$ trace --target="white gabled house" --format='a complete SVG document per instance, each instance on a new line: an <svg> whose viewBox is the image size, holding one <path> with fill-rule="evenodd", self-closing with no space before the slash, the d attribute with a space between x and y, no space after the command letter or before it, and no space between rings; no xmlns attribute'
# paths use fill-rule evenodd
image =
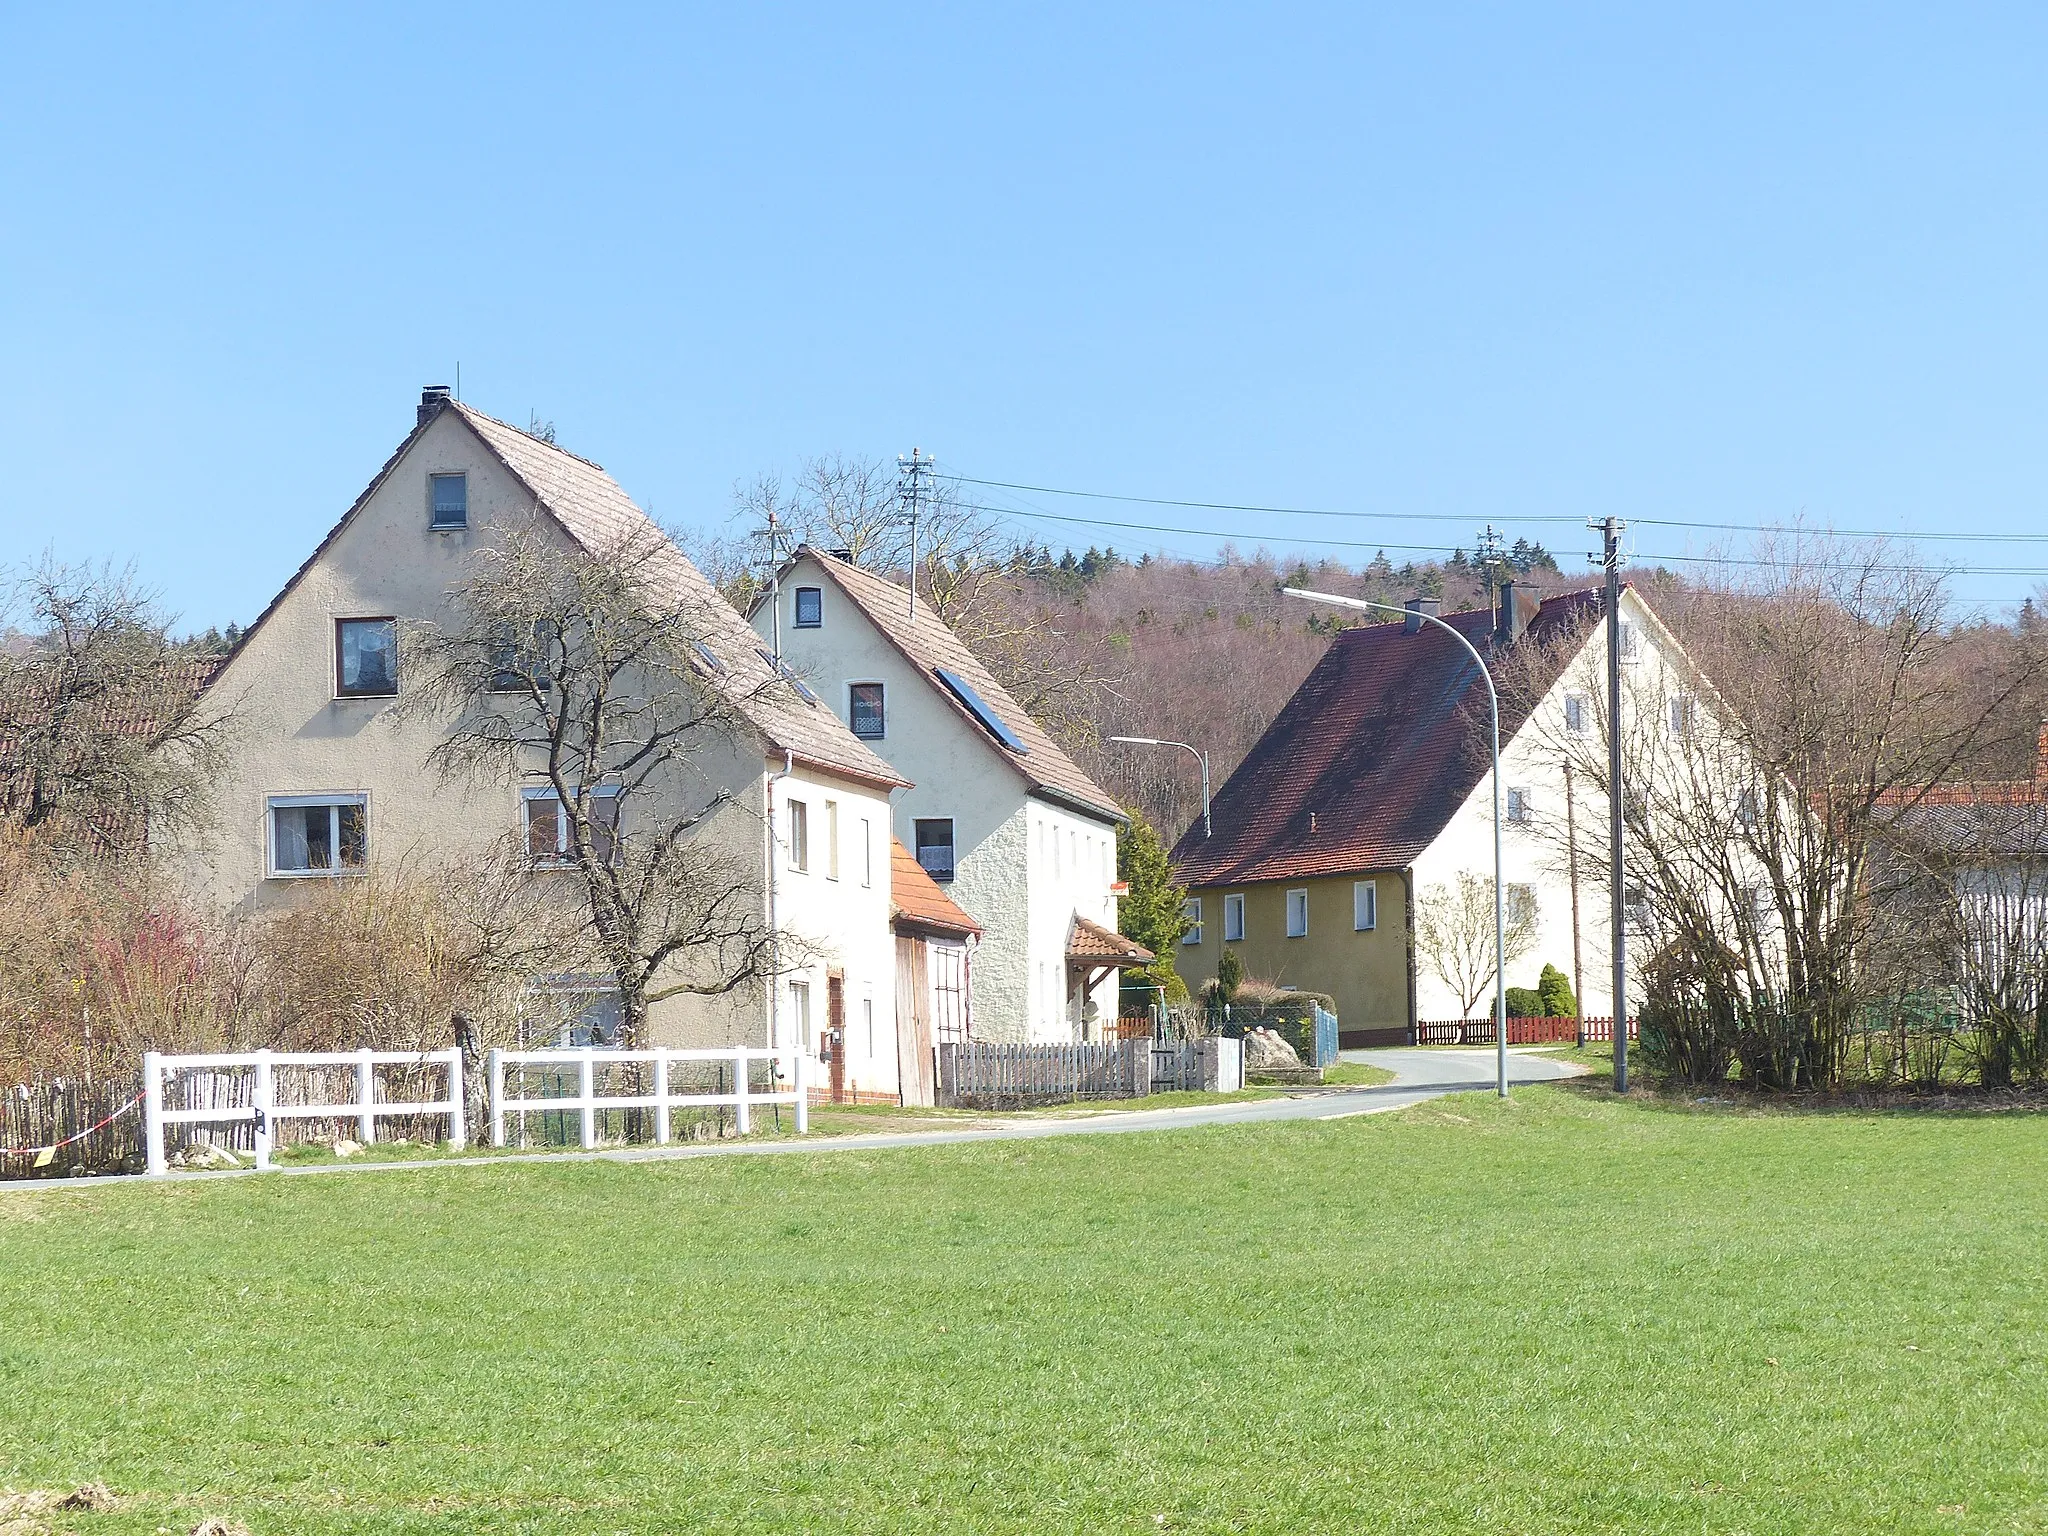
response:
<svg viewBox="0 0 2048 1536"><path fill-rule="evenodd" d="M548 792L514 775L494 784L444 778L428 766L439 727L394 709L407 687L406 623L454 623L451 593L467 576L472 555L516 527L592 550L626 534L658 539L646 570L651 589L704 614L706 673L731 688L742 726L701 764L703 805L728 795L697 835L726 840L756 872L761 921L801 939L800 969L717 997L681 995L654 1005L649 1044L797 1044L814 1050L840 1029L839 1073L868 1091L893 1091L897 1078L889 797L906 782L821 703L775 673L751 629L600 467L428 388L412 432L235 647L200 701L235 713L235 747L217 790L213 826L174 852L189 887L219 908L261 913L291 903L310 882L345 879L423 859L460 862L521 841L533 855L535 880L574 880L537 851L549 836ZM593 993L590 1020L600 1031L606 1010L601 981L563 983Z"/></svg>
<svg viewBox="0 0 2048 1536"><path fill-rule="evenodd" d="M868 747L911 784L894 799L894 830L919 864L982 929L972 958L971 1029L976 1039L1051 1042L1091 1038L1117 1013L1117 966L1142 963L1150 954L1117 937L1116 836L1125 814L1044 732L924 602L912 612L909 589L827 553L806 546L781 568L775 588L758 600L749 617L765 642L781 642L783 658Z"/></svg>

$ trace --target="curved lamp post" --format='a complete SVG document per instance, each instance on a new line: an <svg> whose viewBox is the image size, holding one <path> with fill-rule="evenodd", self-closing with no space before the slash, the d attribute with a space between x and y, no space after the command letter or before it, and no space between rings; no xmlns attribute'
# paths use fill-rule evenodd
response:
<svg viewBox="0 0 2048 1536"><path fill-rule="evenodd" d="M1127 736L1114 736L1107 739L1114 743L1172 747L1190 751L1196 758L1200 766L1203 804L1203 822L1205 839L1211 835L1209 762L1206 753L1185 742Z"/></svg>
<svg viewBox="0 0 2048 1536"><path fill-rule="evenodd" d="M1486 685L1491 715L1491 761L1493 809L1495 925L1496 933L1496 994L1495 1001L1497 1092L1501 1098L1509 1097L1506 1031L1504 944L1504 887L1502 881L1502 791L1500 773L1500 741L1498 696L1488 668L1481 654L1454 626L1431 614L1379 602L1289 587L1283 589L1285 595L1365 611L1378 611L1404 618L1413 616L1446 632L1473 658Z"/></svg>

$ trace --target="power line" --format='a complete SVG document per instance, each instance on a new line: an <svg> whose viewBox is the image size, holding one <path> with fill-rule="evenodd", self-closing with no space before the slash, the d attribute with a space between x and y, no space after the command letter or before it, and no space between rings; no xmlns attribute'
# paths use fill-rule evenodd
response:
<svg viewBox="0 0 2048 1536"><path fill-rule="evenodd" d="M1241 503L1228 503L1132 495L1025 484L950 474L941 477L953 482L999 489L1132 504L1286 516L1468 523L1471 519L1461 514L1370 512ZM1947 542L2048 543L2048 533L1959 533L1829 528L1810 530L1840 537ZM1632 525L1743 534L1800 531L1785 525L1755 525L1646 517L1630 518ZM1547 514L1515 517L1516 523L1581 525L1582 518Z"/></svg>
<svg viewBox="0 0 2048 1536"><path fill-rule="evenodd" d="M1441 555L1441 546L1294 536L1275 538L1272 534L1182 527L1058 514L1029 509L965 502L957 504L965 510L1086 527L1215 539L1259 545L1280 543L1362 551L1395 551ZM1927 566L1903 563L1874 563L1869 569L1891 573L1935 576L1958 575L1998 575L2048 578L2048 567L1962 566ZM1767 568L1781 562L1754 557L1635 552L1629 558L1639 563L1673 563L1712 566L1734 565Z"/></svg>

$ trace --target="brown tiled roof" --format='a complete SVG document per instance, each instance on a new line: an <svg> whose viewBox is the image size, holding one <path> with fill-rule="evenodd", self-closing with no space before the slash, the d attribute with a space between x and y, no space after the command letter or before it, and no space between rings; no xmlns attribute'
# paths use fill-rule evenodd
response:
<svg viewBox="0 0 2048 1536"><path fill-rule="evenodd" d="M1879 793L1878 804L1889 806L1938 807L2019 806L2048 804L2048 719L2040 723L2032 778L2007 781L1967 781L1920 785L1897 786Z"/></svg>
<svg viewBox="0 0 2048 1536"><path fill-rule="evenodd" d="M831 579L978 734L988 738L990 751L1012 766L1037 793L1121 824L1127 818L1115 800L1091 780L1029 715L947 626L920 603L914 620L910 617L907 588L808 545L797 556L810 555ZM1023 756L1011 752L989 736L973 715L935 675L942 668L965 679L1029 751Z"/></svg>
<svg viewBox="0 0 2048 1536"><path fill-rule="evenodd" d="M981 927L956 904L918 863L915 857L899 839L891 838L891 891L894 922L897 926L934 931L962 937L981 934Z"/></svg>
<svg viewBox="0 0 2048 1536"><path fill-rule="evenodd" d="M738 708L774 753L788 752L804 763L878 786L903 786L907 781L860 742L830 710L804 700L763 662L753 629L600 466L452 399L438 409L455 413L572 538L590 552L644 535L652 552L645 568L651 589L701 613L709 631L705 642L729 668L725 675ZM342 518L238 642L237 654L382 484L437 413L421 419Z"/></svg>
<svg viewBox="0 0 2048 1536"><path fill-rule="evenodd" d="M1207 886L1405 868L1431 843L1488 771L1486 689L1470 656L1449 636L1427 624L1409 636L1398 621L1343 630L1244 761L1213 799L1213 836L1204 839L1199 821L1180 839L1173 853L1176 876L1192 886ZM1574 648L1556 643L1582 631L1603 612L1602 593L1591 589L1546 599L1529 622L1530 654L1560 671ZM1490 653L1493 613L1479 610L1444 617L1485 655ZM1526 716L1512 695L1502 699L1503 747ZM1530 677L1516 695L1536 697L1556 679Z"/></svg>
<svg viewBox="0 0 2048 1536"><path fill-rule="evenodd" d="M1136 966L1148 963L1155 958L1153 952L1141 945L1097 923L1076 915L1068 943L1067 958L1071 961Z"/></svg>

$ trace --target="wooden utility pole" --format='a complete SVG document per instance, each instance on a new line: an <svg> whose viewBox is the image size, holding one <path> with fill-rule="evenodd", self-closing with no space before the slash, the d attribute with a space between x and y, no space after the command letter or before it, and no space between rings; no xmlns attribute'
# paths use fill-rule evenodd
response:
<svg viewBox="0 0 2048 1536"><path fill-rule="evenodd" d="M1590 524L1604 535L1601 561L1605 574L1605 609L1607 650L1610 868L1613 1042L1613 1082L1616 1093L1625 1093L1628 1087L1626 917L1624 873L1624 789L1622 776L1621 675L1623 632L1620 614L1620 534L1626 524L1610 516Z"/></svg>
<svg viewBox="0 0 2048 1536"><path fill-rule="evenodd" d="M1575 796L1571 761L1567 759L1563 766L1567 815L1568 857L1572 935L1572 981L1575 999L1582 996L1584 988L1582 959L1578 864L1575 823ZM1580 1002L1575 1009L1579 1016L1576 1027L1578 1048L1584 1048L1584 1005Z"/></svg>

